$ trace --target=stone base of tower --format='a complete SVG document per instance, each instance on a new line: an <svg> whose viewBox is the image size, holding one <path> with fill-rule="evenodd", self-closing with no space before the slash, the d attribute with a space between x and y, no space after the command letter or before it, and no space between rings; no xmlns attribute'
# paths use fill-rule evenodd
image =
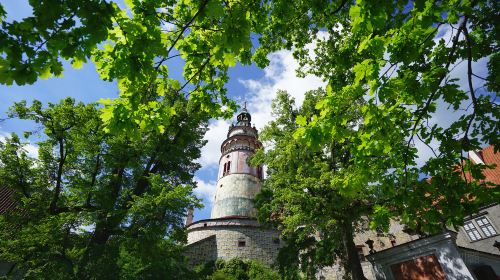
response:
<svg viewBox="0 0 500 280"><path fill-rule="evenodd" d="M188 226L188 243L185 253L189 260L190 265L194 266L218 259L229 260L233 258L237 258L251 260L256 260L268 265L272 264L276 261L280 248L284 246L283 241L279 239L279 231L271 229L262 228L255 219L244 217L226 217L224 218L210 219L198 221Z"/></svg>

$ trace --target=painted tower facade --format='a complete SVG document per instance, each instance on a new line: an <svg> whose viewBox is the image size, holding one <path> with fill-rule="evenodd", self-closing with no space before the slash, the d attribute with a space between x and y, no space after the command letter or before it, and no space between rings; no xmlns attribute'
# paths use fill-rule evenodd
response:
<svg viewBox="0 0 500 280"><path fill-rule="evenodd" d="M278 230L262 228L256 220L256 210L254 206L255 197L261 190L262 166L253 167L248 164L248 158L255 153L256 149L261 148L262 144L258 139L258 130L252 126L250 114L245 107L237 116L237 122L229 127L227 137L221 145L221 156L219 162L219 169L214 202L210 219L202 220L191 223L193 217L188 215L187 223L188 239L188 244L186 248L186 253L192 265L196 265L218 259L228 260L233 258L250 259L256 260L270 265L276 260L279 250L283 245Z"/></svg>
<svg viewBox="0 0 500 280"><path fill-rule="evenodd" d="M258 133L255 127L251 127L251 116L244 107L242 112L237 116L237 123L229 128L226 140L221 144L221 156L219 162L219 167L217 187L214 205L211 214L211 219L234 216L247 217L256 217L256 211L253 204L253 200L260 191L261 187L262 173L262 167L259 166L255 167L249 166L247 161L249 157L255 153L255 150L263 146L258 139Z"/></svg>

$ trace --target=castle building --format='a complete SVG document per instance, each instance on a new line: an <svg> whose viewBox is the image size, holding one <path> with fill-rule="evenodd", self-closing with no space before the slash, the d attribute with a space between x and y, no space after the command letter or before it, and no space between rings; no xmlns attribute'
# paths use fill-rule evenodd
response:
<svg viewBox="0 0 500 280"><path fill-rule="evenodd" d="M202 220L192 223L192 211L187 220L188 243L185 251L192 266L218 259L228 260L234 258L257 260L270 266L276 260L279 250L283 245L278 231L274 229L263 228L256 220L256 210L254 206L254 198L260 192L263 175L262 166L250 166L247 159L263 146L258 139L258 130L251 125L251 116L245 107L237 117L237 122L229 127L227 137L221 145L221 153L215 199L210 219Z"/></svg>

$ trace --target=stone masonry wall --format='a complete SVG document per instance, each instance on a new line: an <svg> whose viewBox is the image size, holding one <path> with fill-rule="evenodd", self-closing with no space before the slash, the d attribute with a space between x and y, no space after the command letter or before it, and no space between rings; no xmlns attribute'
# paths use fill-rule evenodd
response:
<svg viewBox="0 0 500 280"><path fill-rule="evenodd" d="M253 200L260 191L260 180L255 176L247 174L232 174L222 178L218 181L215 200L211 215L212 218L217 218L229 216L239 216L256 217L256 210L254 207Z"/></svg>
<svg viewBox="0 0 500 280"><path fill-rule="evenodd" d="M224 221L216 220L199 221L188 228L188 248L187 253L189 257L194 265L213 260L217 258L227 260L234 258L249 259L257 260L268 265L273 264L277 258L280 249L284 244L279 238L279 232L275 230L261 228L255 220L245 219L229 219ZM204 250L212 250L217 253L214 255L209 254L205 257L201 257ZM215 242L204 242L205 239L211 238L215 235Z"/></svg>
<svg viewBox="0 0 500 280"><path fill-rule="evenodd" d="M189 264L193 266L217 259L217 251L216 236L212 235L204 239L202 239L194 243L187 245L185 250L185 254L189 259Z"/></svg>

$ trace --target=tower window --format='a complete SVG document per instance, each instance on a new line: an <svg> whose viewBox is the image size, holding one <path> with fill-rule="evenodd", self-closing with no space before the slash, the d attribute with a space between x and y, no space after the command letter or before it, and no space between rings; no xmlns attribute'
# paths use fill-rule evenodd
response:
<svg viewBox="0 0 500 280"><path fill-rule="evenodd" d="M396 246L396 240L394 239L392 239L390 240L392 247Z"/></svg>
<svg viewBox="0 0 500 280"><path fill-rule="evenodd" d="M278 238L273 238L273 243L276 244L280 244L280 239Z"/></svg>
<svg viewBox="0 0 500 280"><path fill-rule="evenodd" d="M262 179L262 167L258 166L257 169L257 177L260 179Z"/></svg>
<svg viewBox="0 0 500 280"><path fill-rule="evenodd" d="M241 238L241 239L238 240L238 247L245 247L246 245L246 241L245 240Z"/></svg>
<svg viewBox="0 0 500 280"><path fill-rule="evenodd" d="M227 162L224 164L223 175L224 176L230 173L231 163L229 160L228 162Z"/></svg>

